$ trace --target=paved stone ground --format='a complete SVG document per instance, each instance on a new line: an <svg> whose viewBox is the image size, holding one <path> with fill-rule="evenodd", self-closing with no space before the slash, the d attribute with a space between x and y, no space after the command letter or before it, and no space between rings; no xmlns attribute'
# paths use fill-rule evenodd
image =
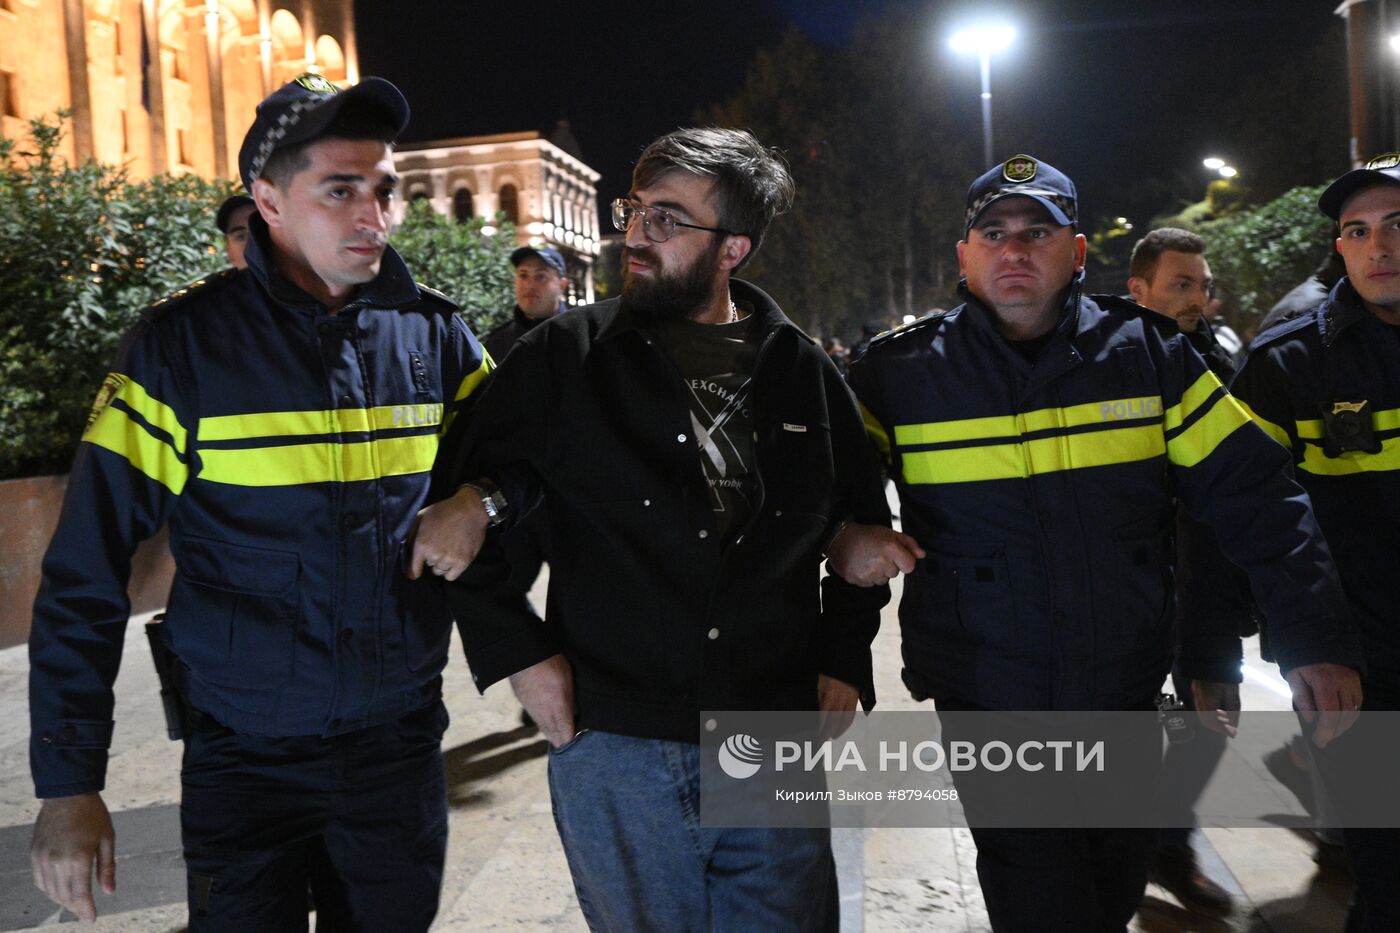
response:
<svg viewBox="0 0 1400 933"><path fill-rule="evenodd" d="M504 686L478 698L455 643L445 686L453 721L444 740L451 808L449 853L437 931L584 931L552 822L545 780L545 742L532 730L520 728L517 705ZM139 623L128 630L125 661L117 686L117 725L106 798L114 814L118 840L118 893L99 896L99 931L172 931L184 929L183 871L178 844L178 745L165 738L154 673ZM975 852L966 829L837 830L834 837L841 877L844 930L874 933L909 930L968 933L989 929L975 872ZM1163 890L1152 887L1133 925L1134 933L1261 933L1317 933L1340 930L1348 882L1334 871L1319 871L1311 859L1311 842L1289 830L1210 830L1197 838L1206 870L1236 896L1236 912L1226 922L1193 917ZM23 647L0 651L0 931L71 922L33 889L26 857L30 824L37 810L27 770L26 658ZM914 708L900 684L897 622L889 608L876 649L877 688L883 709ZM1244 693L1246 709L1287 709L1276 672L1252 657Z"/></svg>

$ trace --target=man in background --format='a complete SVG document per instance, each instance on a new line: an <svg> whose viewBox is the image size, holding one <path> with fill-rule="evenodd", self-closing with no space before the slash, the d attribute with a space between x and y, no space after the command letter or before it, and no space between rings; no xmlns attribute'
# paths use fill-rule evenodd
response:
<svg viewBox="0 0 1400 933"><path fill-rule="evenodd" d="M244 253L249 234L249 219L257 211L253 198L243 194L235 194L226 199L220 206L216 215L216 224L224 238L225 251L230 265L236 269L243 269L247 267Z"/></svg>

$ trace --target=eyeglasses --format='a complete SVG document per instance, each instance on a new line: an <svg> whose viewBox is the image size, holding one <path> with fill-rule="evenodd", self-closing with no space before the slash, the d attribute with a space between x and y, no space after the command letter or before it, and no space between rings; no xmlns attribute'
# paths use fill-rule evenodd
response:
<svg viewBox="0 0 1400 933"><path fill-rule="evenodd" d="M640 218L645 236L652 242L663 243L669 240L676 232L675 228L680 227L718 233L726 235L738 235L722 228L702 226L678 221L665 209L637 204L625 198L620 198L612 201L612 217L615 228L621 232L627 232L634 218Z"/></svg>

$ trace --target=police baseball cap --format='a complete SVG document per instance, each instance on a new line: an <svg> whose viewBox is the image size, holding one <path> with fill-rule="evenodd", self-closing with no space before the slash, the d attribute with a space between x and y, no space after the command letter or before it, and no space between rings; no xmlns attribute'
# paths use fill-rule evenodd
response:
<svg viewBox="0 0 1400 933"><path fill-rule="evenodd" d="M241 194L236 194L227 198L219 207L216 216L216 225L220 232L226 235L234 212L243 207L255 207L255 202L251 197Z"/></svg>
<svg viewBox="0 0 1400 933"><path fill-rule="evenodd" d="M1062 226L1075 224L1077 219L1077 191L1072 181L1059 170L1026 154L1018 154L985 173L972 184L967 195L965 217L965 229L970 230L980 215L992 204L1005 197L1018 196L1028 197L1042 204L1049 212L1054 220Z"/></svg>
<svg viewBox="0 0 1400 933"><path fill-rule="evenodd" d="M1335 180L1319 197L1318 205L1320 212L1339 223L1342 209L1348 199L1359 191L1377 184L1400 184L1400 152L1391 152L1371 158L1364 167L1347 172Z"/></svg>
<svg viewBox="0 0 1400 933"><path fill-rule="evenodd" d="M513 266L518 266L525 258L536 257L562 276L567 276L567 266L561 254L555 249L551 247L544 247L522 246L513 251L509 258Z"/></svg>
<svg viewBox="0 0 1400 933"><path fill-rule="evenodd" d="M314 140L323 134L338 114L348 105L353 104L380 112L396 138L407 125L410 113L406 99L391 82L370 76L343 91L321 75L305 73L275 91L257 106L255 120L244 138L239 155L240 176L249 192L274 151Z"/></svg>

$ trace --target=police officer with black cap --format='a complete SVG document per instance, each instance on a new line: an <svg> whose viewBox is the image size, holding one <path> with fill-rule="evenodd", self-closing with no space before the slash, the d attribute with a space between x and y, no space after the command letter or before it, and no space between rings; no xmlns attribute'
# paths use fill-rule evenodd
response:
<svg viewBox="0 0 1400 933"><path fill-rule="evenodd" d="M510 319L494 329L482 339L482 344L498 364L519 338L539 324L567 308L565 296L569 283L566 260L554 247L525 245L511 252L510 260L515 271L514 283L516 302Z"/></svg>
<svg viewBox="0 0 1400 933"><path fill-rule="evenodd" d="M1258 335L1230 390L1247 405L1259 424L1289 450L1295 474L1313 501L1358 627L1365 663L1363 715L1354 729L1316 757L1334 804L1356 885L1347 932L1400 930L1400 902L1394 886L1400 877L1400 830L1365 828L1374 813L1352 809L1366 795L1345 791L1346 782L1365 775L1393 798L1393 781L1400 772L1400 749L1376 730L1385 717L1366 717L1366 711L1400 711L1400 592L1394 583L1400 560L1400 325L1400 153L1389 153L1339 177L1319 198L1319 210L1339 225L1336 246L1347 272L1315 310L1276 325Z"/></svg>
<svg viewBox="0 0 1400 933"><path fill-rule="evenodd" d="M256 210L256 205L252 198L243 194L236 194L227 198L219 207L216 214L216 225L224 238L225 252L231 266L236 269L242 269L248 267L244 255L249 233L249 219Z"/></svg>
<svg viewBox="0 0 1400 933"><path fill-rule="evenodd" d="M45 559L30 641L31 768L41 805L31 850L35 879L45 894L89 920L96 916L91 875L110 893L116 885L112 824L102 797L113 724L113 686L130 609L125 590L133 549L168 520L176 573L162 636L178 661L176 678L187 712L180 812L192 931L305 930L308 884L323 930L426 930L436 911L448 832L440 740L447 720L440 696L450 622L437 576L456 576L470 558L441 536L429 547L413 535L441 431L491 367L448 299L416 283L386 239L398 186L390 145L409 121L408 103L391 83L372 77L344 90L308 73L263 100L240 151L240 174L255 203L244 270L225 270L155 303L129 335L96 403L70 476L65 507ZM460 508L455 497L432 508Z"/></svg>
<svg viewBox="0 0 1400 933"><path fill-rule="evenodd" d="M1289 478L1286 456L1231 398L1172 321L1124 300L1080 293L1087 242L1077 231L1077 192L1068 176L1030 155L1017 155L979 177L968 191L960 256L962 305L879 337L851 368L850 380L899 492L904 527L929 553L920 570L906 577L900 610L906 683L917 698L933 698L942 710L1150 710L1172 662L1171 507L1177 497L1216 531L1225 554L1245 570L1284 634L1278 654L1300 708L1337 710L1355 703L1357 654L1343 599L1305 493ZM1152 829L1000 829L966 792L963 801L978 850L978 872L992 926L1001 931L1123 931L1142 900ZM1181 659L1212 659L1209 647ZM1184 636L1209 645L1211 631ZM1322 741L1344 723L1328 722ZM1185 673L1199 680L1210 667Z"/></svg>

